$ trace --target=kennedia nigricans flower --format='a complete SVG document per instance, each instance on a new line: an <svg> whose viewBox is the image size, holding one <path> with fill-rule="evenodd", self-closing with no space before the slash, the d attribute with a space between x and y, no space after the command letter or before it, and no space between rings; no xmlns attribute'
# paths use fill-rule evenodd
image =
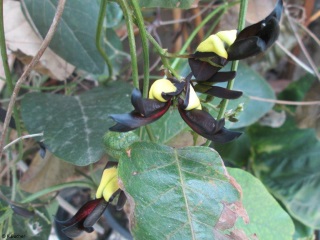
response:
<svg viewBox="0 0 320 240"><path fill-rule="evenodd" d="M190 54L189 63L193 74L198 81L206 81L209 79L230 61L244 59L258 54L267 50L277 39L279 35L279 23L283 9L283 4L282 0L278 0L274 9L266 18L255 24L249 26L245 28L237 34L237 30L221 31L212 35L199 44L194 54Z"/></svg>
<svg viewBox="0 0 320 240"><path fill-rule="evenodd" d="M203 110L202 109L201 103L191 83L190 82L192 74L189 74L185 80L186 81L179 82L174 79L159 79L152 84L149 93L149 99L143 99L141 93L138 89L134 89L132 93L131 100L134 109L132 112L123 114L113 114L109 116L118 123L108 130L121 132L130 131L142 126L146 125L158 119L165 114L174 101L174 99L177 99L178 110L181 116L190 127L196 132L202 136L213 141L224 143L232 140L240 136L241 133L227 130L224 126L224 119L217 121L208 113ZM235 92L238 94L238 91L232 91L228 90L229 92L222 92L220 95L226 98L230 97L230 92ZM208 86L210 92L212 86Z"/></svg>
<svg viewBox="0 0 320 240"><path fill-rule="evenodd" d="M120 210L123 206L125 202L126 198L124 194L120 189L118 183L118 171L116 167L117 163L109 162L108 163L103 172L100 184L96 193L96 199L89 201L82 206L73 217L67 220L62 221L55 219L55 221L65 235L71 238L79 236L83 231L90 232L94 231L93 225L98 221L110 202L113 201L114 197L119 194L117 209Z"/></svg>

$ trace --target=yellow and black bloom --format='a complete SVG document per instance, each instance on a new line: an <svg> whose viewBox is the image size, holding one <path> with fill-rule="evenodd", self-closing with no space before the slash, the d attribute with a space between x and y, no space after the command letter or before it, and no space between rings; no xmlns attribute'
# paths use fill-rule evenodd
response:
<svg viewBox="0 0 320 240"><path fill-rule="evenodd" d="M142 98L141 93L138 89L134 89L132 94L131 101L135 109L131 113L110 115L110 117L118 123L108 130L121 132L130 131L139 127L150 123L160 118L169 108L173 102L177 103L179 112L184 121L196 132L200 135L208 139L222 143L231 141L242 134L237 132L232 132L224 128L224 120L217 121L208 113L203 110L202 109L201 103L193 86L190 82L192 74L189 74L184 81L180 82L171 79L159 79L152 84L149 93L149 99ZM224 98L234 98L243 92L234 91L223 89L218 93L214 91L221 90L207 84L206 94L217 95Z"/></svg>
<svg viewBox="0 0 320 240"><path fill-rule="evenodd" d="M118 171L116 167L117 163L109 162L108 163L103 172L100 184L96 193L96 199L89 201L83 205L73 217L67 220L62 221L55 219L57 225L62 231L65 235L71 238L77 237L84 231L89 233L94 230L93 226L100 218L103 213L106 209L110 202L119 194L117 205L117 209L120 210L123 206L125 202L126 198L124 194L120 189L118 183Z"/></svg>
<svg viewBox="0 0 320 240"><path fill-rule="evenodd" d="M222 87L216 86L211 86L214 84L220 82L225 82L235 78L237 72L233 71L229 71L231 72L218 72L206 81L200 81L194 80L192 81L197 83L194 88L196 92L203 93L212 96L227 99L236 99L242 96L242 91L230 90Z"/></svg>
<svg viewBox="0 0 320 240"><path fill-rule="evenodd" d="M216 120L206 111L202 110L200 102L191 84L189 83L190 79L187 77L186 92L186 96L184 100L180 98L178 100L178 108L180 115L184 121L188 124L191 129L200 135L210 140L215 142L224 143L229 142L239 137L243 133L228 130L224 127L225 123L225 119ZM196 97L199 101L194 101ZM234 92L239 92L229 90L227 91ZM224 96L227 92L222 93ZM229 98L233 93L229 94ZM223 90L228 90L224 89Z"/></svg>
<svg viewBox="0 0 320 240"><path fill-rule="evenodd" d="M224 66L225 66L228 61L238 60L254 56L267 50L271 46L272 46L277 39L280 31L279 27L279 23L283 9L283 4L282 0L278 0L274 9L266 18L255 24L248 26L238 33L236 30L222 31L219 32L210 36L198 45L195 53L190 55L189 62L192 72L196 79L199 80L205 81L209 79Z"/></svg>
<svg viewBox="0 0 320 240"><path fill-rule="evenodd" d="M159 79L154 82L151 86L148 99L142 98L141 92L137 89L133 89L131 97L131 102L134 108L133 112L122 114L111 114L110 117L118 123L108 130L119 132L125 132L133 130L137 128L151 123L155 121L165 114L171 105L172 101L172 97L178 95L182 92L185 84L174 79Z"/></svg>

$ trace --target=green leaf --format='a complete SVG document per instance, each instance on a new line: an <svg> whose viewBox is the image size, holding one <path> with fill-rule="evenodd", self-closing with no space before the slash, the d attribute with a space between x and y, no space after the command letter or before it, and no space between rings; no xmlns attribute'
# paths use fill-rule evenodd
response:
<svg viewBox="0 0 320 240"><path fill-rule="evenodd" d="M106 21L106 27L109 28L115 27L115 26L119 24L119 23L122 19L123 15L123 13L119 5L115 2L110 2L107 4Z"/></svg>
<svg viewBox="0 0 320 240"><path fill-rule="evenodd" d="M160 7L163 8L181 8L186 9L193 8L198 6L198 1L196 0L138 0L141 7L148 8Z"/></svg>
<svg viewBox="0 0 320 240"><path fill-rule="evenodd" d="M104 145L107 153L112 157L117 160L119 160L122 154L125 154L131 144L140 140L138 136L132 132L115 132L109 131L104 135L103 139Z"/></svg>
<svg viewBox="0 0 320 240"><path fill-rule="evenodd" d="M155 122L149 125L153 132L156 138L158 143L167 143L179 134L188 129L188 127L181 117L178 111L178 109L174 109L172 106L165 115ZM142 134L142 139L145 140L149 140L149 138L145 129L143 129Z"/></svg>
<svg viewBox="0 0 320 240"><path fill-rule="evenodd" d="M294 219L293 220L295 227L295 229L294 240L314 240L315 238L314 233L314 229L311 228L306 226L300 222Z"/></svg>
<svg viewBox="0 0 320 240"><path fill-rule="evenodd" d="M289 84L286 89L281 92L278 96L279 99L283 100L298 101L302 101L312 85L315 82L316 78L314 75L310 74L306 74L306 75L301 77L300 79Z"/></svg>
<svg viewBox="0 0 320 240"><path fill-rule="evenodd" d="M245 212L240 202L240 194L236 182L229 177L219 155L212 149L205 147L189 147L178 149L153 143L142 142L131 145L129 155L122 155L119 164L119 175L125 191L130 195L129 199L133 212L131 221L132 233L136 239L216 239L222 236L226 236L223 231L232 227L239 216L246 218ZM225 219L226 213L231 211L232 219Z"/></svg>
<svg viewBox="0 0 320 240"><path fill-rule="evenodd" d="M114 113L125 113L132 109L129 98L131 87L127 84L118 81L108 85L106 88L96 88L78 96L68 96L44 93L31 93L26 95L22 102L22 118L29 133L33 133L44 132L44 143L52 153L60 158L73 164L82 166L98 161L102 156L104 152L104 147L102 141L103 134L115 123L107 115Z"/></svg>
<svg viewBox="0 0 320 240"><path fill-rule="evenodd" d="M319 172L320 166L320 144L316 137L313 129L307 129L303 130L296 128L292 119L290 119L280 128L275 128L256 126L249 128L249 134L252 145L253 157L253 168L256 174L272 193L276 197L282 202L290 214L304 224L312 228L320 228L320 207L319 203L320 195L320 190L319 186L320 178Z"/></svg>
<svg viewBox="0 0 320 240"><path fill-rule="evenodd" d="M21 216L13 212L7 202L0 198L0 236L7 236L1 238L4 239L40 239L48 239L50 234L51 228L51 222L52 220L45 207L38 207L37 212L34 216L27 218ZM0 186L2 192L9 200L11 195L11 188L3 186ZM20 201L19 195L17 195L17 201ZM23 192L24 195L28 195L27 193ZM40 203L38 201L33 203Z"/></svg>
<svg viewBox="0 0 320 240"><path fill-rule="evenodd" d="M56 53L64 59L79 68L91 73L99 74L103 72L105 68L105 64L103 59L96 48L95 39L96 29L99 11L99 5L97 1L85 0L67 0L61 21L50 44L50 48ZM58 0L27 0L24 1L28 15L39 33L40 33L43 38L47 33L55 13ZM111 41L111 45L116 45L110 40L117 36L111 36L111 34L115 35L115 33L109 31L107 39Z"/></svg>
<svg viewBox="0 0 320 240"><path fill-rule="evenodd" d="M292 240L295 228L294 225L289 215L284 211L276 200L270 194L262 183L256 178L249 173L240 169L232 168L227 168L230 175L235 178L237 182L241 185L243 196L242 203L248 214L250 219L250 223L245 225L242 219L238 219L236 226L244 230L247 235L250 236L256 235L258 239L269 240L279 239L284 240Z"/></svg>
<svg viewBox="0 0 320 240"><path fill-rule="evenodd" d="M235 141L223 144L219 143L213 143L213 145L214 149L218 152L224 161L226 164L226 162L230 164L230 163L238 167L242 167L247 166L250 156L250 143L248 135L245 132Z"/></svg>

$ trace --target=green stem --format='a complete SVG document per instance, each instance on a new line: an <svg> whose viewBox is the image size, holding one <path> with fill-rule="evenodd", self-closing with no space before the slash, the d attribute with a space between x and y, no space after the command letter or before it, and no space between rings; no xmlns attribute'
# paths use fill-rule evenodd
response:
<svg viewBox="0 0 320 240"><path fill-rule="evenodd" d="M8 61L8 59L6 49L6 41L4 31L3 10L3 0L0 0L0 44L1 56L6 79L6 83L8 87L10 93L12 94L14 89L14 86L9 66ZM14 105L13 110L13 115L15 120L16 126L16 128L19 138L22 134L21 127L19 115L17 108ZM22 142L19 142L19 152L18 159L21 159L22 156L23 146Z"/></svg>
<svg viewBox="0 0 320 240"><path fill-rule="evenodd" d="M238 28L239 33L245 26L245 20L247 9L248 4L248 0L241 0L239 17ZM218 115L218 119L224 118L223 117L224 115L228 105L229 100L225 99L222 102L220 110ZM237 70L239 62L238 60L232 62L231 71L237 71ZM233 87L235 79L233 79L229 81L227 85L227 89L231 90Z"/></svg>
<svg viewBox="0 0 320 240"><path fill-rule="evenodd" d="M145 128L149 137L150 141L153 142L157 142L152 130L150 126L148 125L146 125Z"/></svg>
<svg viewBox="0 0 320 240"><path fill-rule="evenodd" d="M101 0L99 14L97 27L96 32L96 46L99 52L105 61L107 65L108 69L108 72L109 76L107 80L109 80L112 78L113 74L113 70L111 62L109 58L103 48L101 41L101 35L103 32L103 25L106 13L107 0ZM106 36L103 36L103 40L104 38Z"/></svg>
<svg viewBox="0 0 320 240"><path fill-rule="evenodd" d="M147 38L147 32L145 28L144 21L139 4L138 4L137 0L131 0L132 5L137 25L139 29L142 45L143 52L144 68L143 90L143 97L146 98L148 97L149 83L149 70L150 66L149 55L149 44Z"/></svg>
<svg viewBox="0 0 320 240"><path fill-rule="evenodd" d="M125 18L128 35L128 39L129 43L131 60L132 71L133 83L134 87L139 89L138 67L137 61L137 57L135 39L132 23L133 23L132 17L132 13L130 11L128 4L126 0L119 0L116 2L118 2L123 12Z"/></svg>
<svg viewBox="0 0 320 240"><path fill-rule="evenodd" d="M211 19L221 11L231 7L239 3L238 2L238 1L230 3L225 3L221 5L215 9L203 19L201 23L196 27L190 35L187 40L184 44L179 53L179 54L183 54L196 36L200 29L204 27L204 25L208 23ZM181 60L179 59L175 59L172 64L172 68L175 68L179 62Z"/></svg>
<svg viewBox="0 0 320 240"><path fill-rule="evenodd" d="M248 0L241 0L240 6L240 10L238 24L238 31L240 32L245 26L245 20L247 9L248 4ZM219 111L217 119L219 120L219 119L223 118L229 102L229 100L225 99L223 99L221 105L220 111ZM238 60L232 62L231 71L237 71L237 70L239 62ZM233 87L235 79L233 79L229 81L227 85L227 89L231 90ZM210 139L209 141L208 139L207 142L203 145L208 146L212 143L211 142Z"/></svg>
<svg viewBox="0 0 320 240"><path fill-rule="evenodd" d="M153 45L158 53L160 54L161 60L165 68L169 70L175 78L180 79L180 77L174 69L170 64L167 58L167 50L162 48L158 43L152 36L149 32L145 32L148 34L146 36Z"/></svg>
<svg viewBox="0 0 320 240"><path fill-rule="evenodd" d="M75 181L73 182L65 183L49 187L33 194L31 195L30 195L22 200L21 203L28 203L33 201L47 194L61 190L65 188L74 187L81 187L90 188L94 187L90 183L81 181Z"/></svg>

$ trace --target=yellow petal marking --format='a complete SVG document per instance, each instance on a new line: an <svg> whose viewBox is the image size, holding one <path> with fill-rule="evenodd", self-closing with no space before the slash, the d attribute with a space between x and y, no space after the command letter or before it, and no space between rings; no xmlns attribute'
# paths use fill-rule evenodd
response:
<svg viewBox="0 0 320 240"><path fill-rule="evenodd" d="M167 100L163 98L161 94L163 93L167 93L174 92L177 90L173 83L170 81L166 79L158 79L160 80L156 80L152 85L149 92L149 98L151 99L155 99L161 102L167 102Z"/></svg>
<svg viewBox="0 0 320 240"><path fill-rule="evenodd" d="M229 46L233 44L237 36L237 30L230 30L226 31L221 31L216 34L219 38Z"/></svg>
<svg viewBox="0 0 320 240"><path fill-rule="evenodd" d="M115 178L117 179L118 172L116 167L112 167L104 170L103 173L99 186L96 192L96 198L101 198L103 195L104 189L108 187L113 178Z"/></svg>
<svg viewBox="0 0 320 240"><path fill-rule="evenodd" d="M212 35L207 38L207 39L200 43L196 50L196 51L201 52L213 52L222 57L227 59L228 57L228 55L223 42L217 35Z"/></svg>
<svg viewBox="0 0 320 240"><path fill-rule="evenodd" d="M103 193L103 197L108 203L110 200L110 199L115 192L119 189L118 180L118 179L115 175L115 177L111 179L107 186L104 188Z"/></svg>
<svg viewBox="0 0 320 240"><path fill-rule="evenodd" d="M200 110L202 109L200 101L196 93L191 85L190 86L190 92L189 99L189 103L186 109L185 110L199 109Z"/></svg>

